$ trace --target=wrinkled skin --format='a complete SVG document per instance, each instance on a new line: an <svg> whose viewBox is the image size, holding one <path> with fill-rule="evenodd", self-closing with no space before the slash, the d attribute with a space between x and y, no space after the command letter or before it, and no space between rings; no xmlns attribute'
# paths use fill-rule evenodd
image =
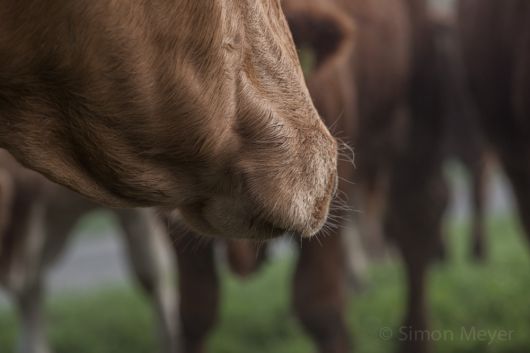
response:
<svg viewBox="0 0 530 353"><path fill-rule="evenodd" d="M193 229L203 234L233 237L267 238L289 231L308 237L315 234L325 222L336 183L336 143L319 118L310 100L288 28L277 0L190 0L138 2L128 1L78 1L73 5L66 1L5 1L0 11L0 50L3 54L0 58L0 146L8 150L26 166L98 202L117 207L153 206L178 211Z"/></svg>

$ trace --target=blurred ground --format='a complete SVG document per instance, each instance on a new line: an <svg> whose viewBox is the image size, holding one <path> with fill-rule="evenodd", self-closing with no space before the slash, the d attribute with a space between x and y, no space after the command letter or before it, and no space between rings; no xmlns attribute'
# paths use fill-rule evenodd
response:
<svg viewBox="0 0 530 353"><path fill-rule="evenodd" d="M494 217L488 225L492 247L491 261L483 265L472 263L467 255L467 226L461 223L449 227L450 255L446 262L435 265L431 282L431 304L433 311L433 333L439 333L443 337L431 336L436 343L438 353L527 353L530 346L530 270L530 259L526 245L514 218ZM294 258L290 257L267 265L260 274L246 282L239 282L223 270L223 300L220 326L210 339L211 353L306 353L315 351L310 342L302 333L291 313L288 289ZM141 353L157 351L153 331L151 312L142 297L128 285L117 284L76 296L57 296L49 302L47 313L50 319L50 336L57 353ZM359 353L373 353L390 352L400 336L399 321L403 311L404 288L401 268L396 262L389 262L372 266L369 271L369 283L361 293L352 294L348 317ZM3 309L0 313L0 352L12 352L16 327L12 312ZM495 333L501 331L512 332L510 340L482 339L464 334L474 331Z"/></svg>

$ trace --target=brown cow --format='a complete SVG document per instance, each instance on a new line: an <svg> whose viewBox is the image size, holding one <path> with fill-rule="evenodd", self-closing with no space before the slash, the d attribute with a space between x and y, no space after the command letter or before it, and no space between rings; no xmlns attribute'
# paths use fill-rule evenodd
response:
<svg viewBox="0 0 530 353"><path fill-rule="evenodd" d="M178 210L189 225L200 233L234 237L267 238L289 231L306 236L314 235L325 222L336 183L336 143L319 118L310 100L291 37L278 0L226 0L204 1L188 0L136 2L132 1L83 0L73 3L63 0L7 0L0 9L0 145L8 150L25 165L97 201L113 206L156 206Z"/></svg>
<svg viewBox="0 0 530 353"><path fill-rule="evenodd" d="M62 187L50 182L41 175L21 167L5 150L0 150L1 198L0 212L6 216L0 220L0 279L0 285L12 299L20 319L20 328L18 353L47 353L51 351L48 345L42 308L46 274L48 269L61 255L75 225L81 217L99 206ZM131 264L138 281L151 301L156 315L161 351L165 353L178 353L180 341L176 309L176 293L168 275L171 269L171 261L167 261L169 245L166 230L152 210L136 209L134 210L116 210L115 213L122 228Z"/></svg>
<svg viewBox="0 0 530 353"><path fill-rule="evenodd" d="M459 5L459 34L463 57L469 82L469 87L479 109L479 117L489 142L492 146L514 189L523 225L528 236L530 232L530 53L530 2L523 0L505 0L501 1L491 0L460 0Z"/></svg>
<svg viewBox="0 0 530 353"><path fill-rule="evenodd" d="M314 48L315 58L315 72L309 78L308 83L316 105L325 120L350 141L361 146L357 149L366 154L358 163L366 168L365 176L358 178L370 186L380 171L380 166L391 168L390 161L399 148L399 135L396 131L405 119L402 110L407 100L407 85L409 54L407 10L403 2L391 0L365 1L293 1L283 3L295 40L302 47ZM350 341L345 321L345 266L342 240L340 236L342 229L334 229L330 224L330 229L318 236L319 240L303 241L294 281L294 294L293 301L297 315L317 345L320 353L344 353L350 351ZM177 244L180 278L181 309L186 353L203 352L206 333L211 329L215 322L218 305L218 282L213 259L213 244L197 246L192 252ZM338 185L341 192L351 194L352 160L343 160L339 165L340 180ZM379 141L371 140L368 135L363 140L361 132L371 133L373 125L386 127L378 132ZM344 207L337 207L334 213L335 223L350 215ZM378 159L378 163L371 163L371 158Z"/></svg>
<svg viewBox="0 0 530 353"><path fill-rule="evenodd" d="M319 241L304 241L300 258L300 265L295 285L296 297L295 302L311 310L299 310L304 322L312 323L309 328L322 352L348 352L349 342L344 316L344 303L343 258L335 252L341 245L339 237L319 237L327 246L321 246ZM179 274L179 284L181 301L180 308L184 349L186 353L199 353L205 351L205 340L209 331L213 328L216 322L219 304L219 285L214 256L214 242L189 242L194 236L181 227L172 227L172 236L177 239L176 246ZM338 27L338 33L332 34L331 39L337 42L339 48L335 48L327 55L333 55L337 49L348 47L351 31L348 19ZM255 269L255 261L245 261L246 265L237 264L232 261L232 267ZM329 25L336 23L337 12L332 11ZM246 246L240 244L237 250L249 255L249 249L241 249ZM248 257L248 259L261 259L262 252L258 252L258 257ZM302 303L299 298L308 298L307 302ZM318 283L318 286L307 286L308 283ZM232 244L229 249L232 251L236 250ZM314 291L323 289L319 294Z"/></svg>
<svg viewBox="0 0 530 353"><path fill-rule="evenodd" d="M487 144L478 116L477 108L471 96L466 83L465 71L460 57L456 32L454 7L449 7L445 12L433 11L432 17L436 27L437 54L440 62L438 73L442 87L442 99L445 114L444 119L445 130L444 146L446 158L453 158L462 163L469 175L470 194L472 207L471 212L472 221L471 232L470 253L476 261L485 260L487 253L487 244L485 234L485 209L488 191L488 184L493 170L494 158Z"/></svg>
<svg viewBox="0 0 530 353"><path fill-rule="evenodd" d="M372 195L382 189L381 199L388 203L386 215L386 233L397 245L403 256L409 290L405 326L409 332L424 332L428 327L426 297L427 267L438 251L442 230L441 223L448 196L446 183L441 172L441 165L446 156L444 145L448 113L468 113L457 106L460 102L447 102L461 97L449 97L447 88L455 83L446 81L447 58L441 55L445 49L424 0L385 1L325 0L300 1L293 0L283 2L297 45L314 49L314 70L307 81L315 103L325 120L355 145L357 153L356 189L347 183L353 172L349 163L339 164L339 189L347 193ZM348 352L348 339L344 322L344 262L338 230L320 242L304 242L295 279L295 304L297 313L307 330L313 335L321 352ZM189 286L181 284L182 294L188 298L189 317L196 320L196 347L201 347L205 332L197 329L213 325L217 303L217 282L212 260L206 264L203 260L211 257L212 250L205 247L201 257L188 256L193 265L187 265ZM428 341L408 338L402 340L402 351L408 353L429 351ZM208 293L208 307L198 305L206 300L193 302L194 293ZM354 197L357 208L363 209L371 197ZM198 277L191 270L202 265L200 285L192 281ZM451 71L449 79L456 78Z"/></svg>
<svg viewBox="0 0 530 353"><path fill-rule="evenodd" d="M315 103L325 120L357 147L357 186L352 188L348 181L354 171L348 163L339 164L339 189L345 193L373 195L377 190L383 190L381 198L388 202L386 232L398 246L403 256L409 289L407 315L404 325L409 332L424 332L427 328L426 282L428 265L435 255L441 240L442 216L447 200L447 187L441 172L442 161L446 158L445 135L457 115L473 114L461 104L468 104L465 92L448 92L449 87L462 89L461 82L453 82L459 75L448 58L444 41L423 0L386 3L382 0L374 1L290 1L283 2L297 45L314 50L314 70L310 75L308 84ZM338 230L319 242L304 242L295 278L295 306L302 323L315 339L321 352L348 352L348 339L344 322L344 262ZM217 304L216 290L217 284L212 261L205 265L199 257L188 256L196 265L187 267L190 271L203 263L201 285L192 288L195 275L187 274L190 285L181 287L183 293L187 290L189 317L200 318L212 325ZM402 352L427 352L429 342L408 337L402 341ZM205 300L193 302L193 291L208 294L210 307L197 306ZM367 198L353 197L357 208L364 209ZM479 134L471 142L480 148L483 143ZM208 258L213 250L205 250L202 259ZM204 336L203 332L195 337L199 343ZM470 115L470 127L474 126ZM363 161L363 153L369 156Z"/></svg>
<svg viewBox="0 0 530 353"><path fill-rule="evenodd" d="M356 146L358 171L357 188L353 188L347 183L353 172L348 162L339 165L341 192L372 195L379 190L383 190L381 199L389 203L386 219L388 236L396 242L404 258L409 295L405 327L411 332L427 330L426 283L427 269L440 244L442 215L447 201L447 188L441 172L441 164L446 155L444 134L450 127L446 117L451 114L467 114L466 109L459 107L461 96L448 96L448 87L460 86L460 82L451 82L459 73L447 72L449 61L443 55L446 48L423 0L409 0L401 2L369 1L291 1L283 3L297 44L314 49L314 67L308 82L314 100L325 120ZM333 236L322 238L320 242L304 242L295 279L295 305L297 313L307 330L313 335L321 352L347 352L349 343L344 322L344 262L338 229ZM183 296L183 311L188 322L188 352L203 351L205 334L215 321L218 299L218 287L211 246L199 247L199 255L181 250L181 292ZM402 352L425 352L429 349L427 341L403 339ZM369 198L353 197L357 207L362 209ZM341 218L347 212L339 210Z"/></svg>
<svg viewBox="0 0 530 353"><path fill-rule="evenodd" d="M445 63L440 58L435 27L425 0L411 0L395 1L375 0L369 1L347 0L299 2L293 0L286 12L296 43L307 44L316 50L316 72L307 82L318 110L329 124L344 124L337 129L343 131L356 148L355 187L345 182L338 189L354 195L355 208L372 213L374 209L382 209L385 215L385 234L395 242L403 257L409 290L407 314L403 325L413 331L427 329L426 286L426 272L441 243L441 220L447 200L447 188L441 172L441 166L444 155L445 110L440 71ZM339 6L339 12L350 16L354 23L353 52L342 65L320 59L319 51L326 51L334 42L325 36L318 36L314 29L320 27L307 24L308 19L326 15L332 6ZM297 269L302 273L308 273L303 277L307 286L318 288L314 293L326 293L326 289L317 282L308 280L321 270L310 264L325 263L324 251L312 255L309 264ZM411 353L428 351L427 342L404 339L402 343L402 352ZM304 321L304 312L315 312L308 304L319 303L318 294L310 301L302 292L297 296L300 315ZM339 165L339 177L349 177L353 172L348 165ZM305 320L305 326L313 330L323 321ZM336 258L341 249L337 247L327 259ZM379 200L373 208L370 200ZM371 222L380 222L375 218Z"/></svg>
<svg viewBox="0 0 530 353"><path fill-rule="evenodd" d="M408 292L407 299L406 316L402 327L407 328L407 332L424 332L429 329L428 320L427 289L428 267L439 250L442 237L442 225L443 215L448 202L448 187L442 172L442 163L445 156L444 145L445 121L446 113L444 106L442 78L439 73L445 64L440 56L436 33L436 27L432 20L427 0L407 0L412 28L412 49L408 96L409 118L405 146L396 159L391 173L385 226L386 234L394 241L401 253L404 265ZM401 353L424 353L430 350L430 341L407 336L401 338Z"/></svg>
<svg viewBox="0 0 530 353"><path fill-rule="evenodd" d="M339 161L339 193L350 200L350 207L360 210L355 219L363 239L368 240L368 249L373 254L382 247L382 221L388 178L392 164L402 146L406 122L407 94L410 59L410 40L407 9L404 1L384 0L367 1L345 0L323 1L285 1L284 9L296 44L301 48L309 48L314 51L316 60L313 71L308 78L308 86L318 111L329 126L337 131L337 135L356 149L355 167L348 161ZM332 231L330 236L322 239L322 245L314 242L303 244L295 276L294 303L298 315L305 327L317 342L321 352L349 352L344 313L344 253L341 234L347 242L351 239L344 218L353 217L347 210L337 210L337 228ZM329 46L336 51L336 55L329 55ZM318 276L326 281L313 281Z"/></svg>

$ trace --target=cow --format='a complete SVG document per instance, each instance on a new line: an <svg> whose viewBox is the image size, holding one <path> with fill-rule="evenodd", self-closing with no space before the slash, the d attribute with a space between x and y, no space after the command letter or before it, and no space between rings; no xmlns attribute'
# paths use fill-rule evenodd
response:
<svg viewBox="0 0 530 353"><path fill-rule="evenodd" d="M356 169L347 161L339 161L339 195L347 193L354 208L371 213L373 200L379 216L367 223L375 224L384 221L384 229L379 230L395 244L402 255L408 288L406 315L403 325L410 332L424 332L429 328L426 291L428 267L439 251L443 232L442 217L448 201L448 188L441 168L448 155L457 155L468 164L476 177L477 210L473 232L480 237L482 224L482 202L484 139L475 120L476 115L462 81L461 66L456 63L452 38L433 16L424 0L385 1L327 0L284 0L283 5L295 42L300 49L313 52L308 59L308 86L316 107L326 123L344 140L356 147ZM332 229L328 237L320 236L318 241L303 242L295 274L293 303L298 317L322 353L349 352L350 343L344 319L345 261L341 237L347 238L342 218L351 216L347 210L338 208L336 216L340 229ZM210 260L214 249L204 245L199 256L188 254L187 275L189 285L181 284L181 293L187 298L188 318L194 321L193 329L194 345L188 352L203 352L205 334L214 325L218 303L218 286L214 262ZM401 352L424 353L430 350L429 341L406 339L401 342ZM472 133L465 141L454 135L457 117L463 129ZM192 270L203 265L199 273ZM200 285L193 281L201 277ZM201 300L194 300L201 293Z"/></svg>
<svg viewBox="0 0 530 353"><path fill-rule="evenodd" d="M365 174L357 180L369 185L387 183L378 179L383 170L392 168L392 157L401 147L400 133L406 118L403 110L407 100L408 75L410 56L407 9L402 1L308 1L284 0L282 4L297 46L313 51L313 68L308 68L308 86L317 109L325 121L345 141L343 149L352 143L356 148L356 164L359 171L363 169ZM339 203L333 211L328 226L312 240L301 240L300 253L293 280L293 302L295 313L321 353L345 353L351 351L351 341L345 319L346 293L346 261L341 233L345 230L342 224L343 218L350 217L349 207ZM178 254L183 338L186 353L204 352L207 333L213 328L217 317L219 283L213 258L214 244L195 245L194 251L188 251L176 241ZM339 196L343 198L352 193L354 167L350 157L339 160ZM381 130L371 130L375 126L387 127ZM185 234L179 229L175 235Z"/></svg>
<svg viewBox="0 0 530 353"><path fill-rule="evenodd" d="M350 341L344 317L345 297L345 290L343 257L334 252L341 247L341 238L332 236L326 237L317 233L318 240L312 241L302 240L301 251L295 283L295 305L313 308L309 312L301 307L297 311L304 322L313 325L309 330L321 352L349 352ZM170 229L174 243L178 262L180 303L179 312L181 316L183 345L185 353L201 353L206 351L206 338L217 322L219 306L219 281L215 256L215 242L207 241L193 241L197 235L191 230L174 224ZM229 256L231 267L237 273L246 275L259 268L259 264L263 261L266 245L251 245L237 242L228 244L229 252L239 252L239 263L235 263ZM344 54L348 55L352 30L349 18L344 18L336 11L331 11L329 25L333 26L338 22L337 31L329 38L336 41L337 48L333 48L327 55L331 57L344 48ZM344 163L351 163L351 153L347 152ZM300 298L307 298L308 302L301 304ZM306 285L319 282L318 286ZM319 294L314 291L322 290Z"/></svg>
<svg viewBox="0 0 530 353"><path fill-rule="evenodd" d="M349 160L339 162L339 193L348 195L353 205L362 210L374 199L381 219L369 220L375 224L385 220L385 233L397 246L403 257L408 288L407 313L403 326L418 332L428 329L426 294L427 268L439 250L442 236L442 217L448 198L448 189L441 169L442 161L447 158L446 134L451 124L447 118L469 113L460 100L462 96L449 94L449 87L460 87L460 82L451 82L459 73L449 72L449 77L444 76L449 64L444 39L440 39L439 29L423 0L383 1L307 1L285 0L283 4L296 45L314 52L308 62L314 66L308 69L308 86L316 106L325 121L339 136L357 148L356 171ZM344 316L346 267L341 236L346 239L345 228L341 221L349 215L347 209L339 207L334 215L340 229L328 229L328 237L321 233L317 241L303 242L295 274L293 303L297 315L321 352L349 352L350 344ZM213 244L202 244L190 253L177 244L181 278L180 287L186 352L203 352L205 336L215 323L218 306L218 280L213 259ZM429 350L428 341L403 340L402 352L425 352Z"/></svg>
<svg viewBox="0 0 530 353"><path fill-rule="evenodd" d="M315 49L315 70L308 80L308 86L318 111L330 126L335 126L356 149L356 170L347 164L339 165L339 190L349 195L355 208L369 215L368 226L360 227L367 237L377 236L381 233L397 246L403 260L407 282L408 294L406 312L403 326L415 331L428 330L426 295L427 268L439 250L442 237L442 217L448 201L448 190L441 166L446 154L444 148L447 109L442 70L446 63L440 55L437 31L426 0L374 1L340 0L331 1L317 0L307 2L291 0L285 9L296 43ZM295 298L295 305L305 327L323 342L326 330L322 327L339 327L340 319L334 318L334 325L315 315L312 306L322 300L317 296L337 290L328 284L309 280L322 273L321 264L343 256L341 245L334 245L335 249L311 254L305 265L297 268L303 283L297 285L304 289ZM332 26L329 30L329 14L332 7L338 8L337 16L348 17L353 21L353 35L350 39L349 55L340 64L322 55L335 45L332 34L337 32ZM426 341L402 340L400 350L407 353L422 353L430 350ZM342 352L347 350L324 349L319 345L321 352ZM324 249L334 242L325 238ZM336 239L342 233L339 229L330 239ZM304 243L301 259L308 248ZM315 25L315 18L325 19ZM355 185L351 185L347 180L355 180ZM361 214L357 222L363 224ZM344 269L340 268L336 273L342 274ZM328 307L327 313L336 313ZM317 294L308 297L307 292ZM326 278L335 278L328 273Z"/></svg>
<svg viewBox="0 0 530 353"><path fill-rule="evenodd" d="M523 0L506 0L502 1L488 0L479 1L467 0L459 0L458 5L458 37L470 92L478 107L478 117L487 139L495 153L513 188L524 230L528 236L530 232L530 164L528 164L530 153L530 3Z"/></svg>
<svg viewBox="0 0 530 353"><path fill-rule="evenodd" d="M355 264L356 259L345 252L343 243L352 244L352 222L364 243L354 242L354 247L365 246L370 256L381 257L384 242L382 224L392 163L402 148L407 120L406 110L411 44L409 32L409 15L404 1L371 1L292 1L284 1L284 8L296 45L300 48L308 48L314 52L315 61L307 79L309 89L317 109L329 127L336 131L337 136L355 149L355 165L345 160L339 161L339 194L348 200L349 208L332 214L337 224L329 236L321 239L322 247L319 243L304 244L300 251L300 259L295 273L293 302L297 314L305 328L316 341L320 352L349 352L349 342L345 320L344 280L347 273L345 265ZM326 281L311 281L316 276L329 279ZM330 47L335 49L334 55L329 54ZM336 342L332 349L328 342ZM360 210L353 214L348 209ZM360 250L354 250L356 256Z"/></svg>
<svg viewBox="0 0 530 353"><path fill-rule="evenodd" d="M101 207L96 204L61 186L52 183L36 172L23 168L4 150L0 150L0 201L0 211L4 216L0 221L0 237L3 246L0 247L0 287L5 290L17 308L20 325L19 343L17 353L46 353L51 352L46 336L46 325L43 313L43 298L45 290L45 276L50 266L54 264L63 252L74 227L82 216ZM122 229L131 266L141 287L151 302L154 310L161 351L165 353L181 353L180 346L176 291L167 274L172 272L171 249L165 226L154 210L144 209L125 209L114 211Z"/></svg>
<svg viewBox="0 0 530 353"><path fill-rule="evenodd" d="M189 0L137 2L133 1L81 0L74 3L64 0L7 0L0 10L0 118L0 144L25 165L97 202L114 207L155 207L179 212L187 224L199 233L224 237L270 238L288 231L306 237L316 234L325 222L336 185L337 144L319 117L310 99L289 30L278 0L227 0L203 1Z"/></svg>
<svg viewBox="0 0 530 353"><path fill-rule="evenodd" d="M471 214L470 255L476 261L484 261L487 256L487 247L485 223L485 215L489 184L495 163L495 156L489 147L479 120L477 108L467 86L465 76L465 69L462 64L456 31L456 19L454 5L444 11L438 10L432 10L433 22L436 28L435 35L438 49L437 54L441 63L438 73L442 87L441 94L445 113L444 120L445 129L444 148L446 159L453 159L460 162L469 175ZM444 248L441 249L441 256L445 254Z"/></svg>
<svg viewBox="0 0 530 353"><path fill-rule="evenodd" d="M447 140L448 131L453 131L456 115L470 118L468 127L475 134L475 123L466 92L450 92L453 88L463 89L458 66L453 68L452 48L447 48L445 38L424 0L383 1L325 0L300 1L285 0L283 4L296 44L314 52L307 61L314 66L309 69L308 86L317 109L327 123L337 134L356 148L356 170L349 162L339 161L339 194L349 194L352 204L363 212L365 207L371 212L371 200L377 200L375 208L381 215L368 222L375 224L384 221L384 229L379 230L395 244L402 255L408 291L404 327L413 332L424 332L429 328L426 291L428 267L439 251L443 232L442 217L448 201L448 189L441 167L449 152L447 145L460 146ZM303 242L295 275L293 302L297 316L315 341L320 352L349 352L350 343L344 319L345 261L341 236L346 237L344 225L339 223L340 229L334 229L328 237L319 236L319 242ZM186 304L193 330L194 344L190 352L203 352L205 334L214 325L218 303L215 264L210 260L214 249L204 246L199 256L188 255L187 276L189 285L181 284L181 293L189 299ZM412 339L400 341L402 353L422 353L429 351L429 341ZM483 140L480 134L472 136L473 155L482 155ZM345 209L338 209L336 221L349 216ZM476 223L482 222L479 208ZM203 294L200 301L193 300L199 293ZM203 264L200 273L192 272ZM449 153L459 154L459 147ZM192 280L202 278L199 285ZM210 307L199 305L208 302ZM353 187L349 180L357 182Z"/></svg>

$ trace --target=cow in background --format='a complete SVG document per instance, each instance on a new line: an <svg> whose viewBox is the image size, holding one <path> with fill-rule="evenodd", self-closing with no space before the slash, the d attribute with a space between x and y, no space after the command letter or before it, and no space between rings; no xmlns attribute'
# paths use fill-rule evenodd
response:
<svg viewBox="0 0 530 353"><path fill-rule="evenodd" d="M350 267L351 278L358 277L360 248L366 249L370 258L383 256L384 242L382 224L392 163L402 148L407 121L407 93L410 56L410 42L408 13L403 1L293 1L284 1L284 8L296 45L302 50L309 50L314 56L313 66L307 74L308 87L318 111L337 137L355 148L355 166L348 160L339 160L339 195L348 200L349 209L360 210L352 213L346 209L337 209L330 221L337 227L331 230L330 235L321 239L322 247L317 243L303 245L295 277L294 306L305 328L317 341L323 337L324 327L334 327L329 323L318 322L321 318L314 314L322 298L334 298L333 291L344 287L310 280L315 277L321 278L320 269L327 262L336 262L341 259L336 275L327 277L345 281L345 263ZM342 316L333 317L329 315L328 320L336 320L335 327L345 320ZM355 255L345 253L343 243L346 242ZM321 346L320 352L345 352L348 350L327 350ZM306 296L307 288L311 288L316 295Z"/></svg>
<svg viewBox="0 0 530 353"><path fill-rule="evenodd" d="M492 148L513 187L523 226L527 234L530 234L530 156L530 3L526 0L506 0L502 1L488 0L479 1L471 0L459 0L458 5L458 37L468 85L472 97L477 104L479 121Z"/></svg>
<svg viewBox="0 0 530 353"><path fill-rule="evenodd" d="M40 175L20 166L5 150L0 150L0 212L3 216L0 221L0 285L8 294L17 308L20 324L18 353L51 353L46 336L45 321L43 314L43 297L45 293L45 277L48 270L62 254L74 227L81 217L99 206L64 188L50 182ZM131 266L138 282L152 304L155 314L161 351L165 353L178 353L180 343L176 295L174 286L168 274L173 272L169 243L165 226L151 209L134 209L130 210L114 210L121 227Z"/></svg>
<svg viewBox="0 0 530 353"><path fill-rule="evenodd" d="M403 258L408 288L407 312L403 326L415 330L424 330L428 328L426 296L428 266L439 251L442 237L442 217L448 200L448 190L441 168L444 157L444 135L445 131L443 85L439 75L441 64L434 25L425 0L386 1L382 0L367 1L345 0L328 1L318 0L307 2L294 0L287 2L286 13L292 29L295 42L302 47L307 46L315 50L316 62L314 72L309 76L308 84L317 109L330 126L345 124L338 129L356 148L356 170L339 165L339 174L341 178L354 176L355 186L339 185L339 189L350 194L356 209L366 210L370 227L363 226L363 221L358 222L367 238L377 237L382 240L382 233L396 245ZM352 49L345 60L335 66L321 59L334 43L328 36L336 32L326 19L334 6L342 16L349 16L353 24ZM427 342L409 340L401 342L403 353L426 352L429 348ZM301 296L298 312L312 312L310 302ZM304 320L304 316L300 315L306 327L310 330L317 325L317 321ZM298 270L319 273L308 266ZM341 249L337 248L332 253L341 255ZM310 284L310 276L306 275L305 280ZM321 288L318 283L313 281L315 287Z"/></svg>
<svg viewBox="0 0 530 353"><path fill-rule="evenodd" d="M431 6L431 15L435 28L434 32L438 56L440 64L437 73L440 79L445 128L444 147L445 154L447 159L453 159L461 163L468 175L471 200L471 215L470 254L477 261L485 260L487 255L487 244L485 224L485 217L489 185L493 172L495 163L493 153L489 147L479 120L478 109L469 91L465 76L465 69L461 59L456 30L456 10L454 4L449 3L441 7L437 6ZM442 257L445 252L442 244Z"/></svg>

